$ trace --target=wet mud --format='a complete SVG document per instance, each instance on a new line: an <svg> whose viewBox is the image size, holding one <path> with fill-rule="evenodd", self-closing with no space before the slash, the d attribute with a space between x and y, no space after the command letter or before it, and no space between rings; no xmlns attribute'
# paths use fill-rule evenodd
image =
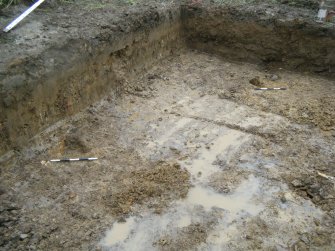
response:
<svg viewBox="0 0 335 251"><path fill-rule="evenodd" d="M311 10L301 9L299 17L307 23L289 19L290 15L296 15L297 9L284 6L281 13L276 4L269 13L270 5L242 7L210 5L205 1L199 4L134 7L121 11L129 20L113 28L101 25L99 29L91 28L80 34L87 38L94 34L94 39L78 40L69 47L67 43L43 50L29 64L15 60L6 68L10 60L1 61L1 128L0 247L4 250L283 250L332 250L335 245L335 183L324 175L334 176L335 92L333 69L333 30L312 23ZM50 158L98 157L97 161L51 163ZM111 22L121 21L103 9L99 13ZM254 90L259 87L285 87L285 90ZM49 60L51 50L55 61L50 68L43 65ZM284 55L288 61L278 59L278 55ZM312 50L301 51L303 44ZM65 30L58 30L57 37ZM319 46L309 47L314 42ZM294 50L294 55L287 52Z"/></svg>

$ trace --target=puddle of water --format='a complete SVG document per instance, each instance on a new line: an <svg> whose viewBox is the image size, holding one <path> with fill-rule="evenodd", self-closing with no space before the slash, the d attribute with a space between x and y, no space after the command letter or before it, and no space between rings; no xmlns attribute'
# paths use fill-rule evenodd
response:
<svg viewBox="0 0 335 251"><path fill-rule="evenodd" d="M178 220L176 225L179 227L177 228L181 228L189 226L192 222L192 220L190 216L189 215L185 215L181 217L179 221Z"/></svg>
<svg viewBox="0 0 335 251"><path fill-rule="evenodd" d="M257 209L250 209L256 218L249 217L249 215L237 213L232 220L231 216L228 222L224 219L220 219L214 230L210 232L206 242L206 247L212 250L238 250L247 249L246 246L241 246L247 242L239 243L244 235L249 234L245 222L254 219L258 219L267 224L269 231L276 234L271 235L263 239L264 245L271 247L275 243L284 245L296 237L295 232L291 229L300 229L300 232L311 232L314 226L314 219L321 220L323 213L313 205L310 201L306 201L302 199L296 200L289 192L284 194L288 201L287 203L280 202L278 198L278 193L289 190L287 186L283 184L278 184L278 186L256 178L254 182L262 182L261 189L252 196L251 200L257 200L260 204L249 203L244 207L248 208L263 207L261 211L257 212ZM249 230L253 227L251 223ZM233 195L238 194L237 190ZM242 184L238 190L242 189ZM254 179L251 175L251 180ZM253 191L255 188L251 188ZM273 211L275 208L275 214Z"/></svg>
<svg viewBox="0 0 335 251"><path fill-rule="evenodd" d="M146 212L140 216L128 218L126 223L115 223L102 242L102 246L108 250L156 250L160 248L154 245L160 238L168 236L179 239L178 230L194 223L205 224L214 214L217 221L214 229L210 231L206 242L201 246L208 250L227 250L232 241L238 242L245 227L245 221L254 217L266 217L283 225L283 221L288 220L293 207L286 208L278 206L278 210L284 211L278 214L275 220L271 214L271 210L266 210L269 201L273 200L274 194L278 193L279 188L271 186L268 190L265 180L251 175L238 186L232 194L220 194L208 187L208 178L220 170L220 166L213 163L218 160L228 162L233 155L238 151L239 147L250 139L249 135L242 132L214 125L209 125L204 122L196 122L192 119L186 118L180 118L169 128L159 128L160 133L156 132L156 140L151 141L145 150L144 154L156 149L156 151L170 151L168 146L172 146L191 157L186 160L180 161L181 166L190 172L194 181L194 187L190 189L188 196L182 200L176 201L160 215ZM251 170L258 164L254 160L251 164L249 157L245 157ZM300 217L298 224L302 224L306 220ZM301 205L298 210L306 216ZM257 120L247 121L254 124L260 122ZM186 147L179 142L189 142ZM290 238L289 233L282 241ZM195 137L195 132L199 132L199 136ZM205 148L205 144L209 146L209 149ZM272 168L269 162L267 167ZM222 213L217 214L221 209Z"/></svg>
<svg viewBox="0 0 335 251"><path fill-rule="evenodd" d="M279 239L272 239L268 237L269 241L280 243L286 243L291 237L290 233L292 225L307 230L312 219L307 218L312 215L316 217L315 208L309 208L304 205L298 205L290 203L284 206L274 204L279 212L274 216L271 210L267 208L268 202L281 203L275 195L280 191L288 190L284 187L278 187L273 184L269 186L266 180L251 175L238 186L232 194L219 194L207 186L208 177L220 170L219 166L212 164L217 158L223 156L227 160L237 151L239 146L243 144L249 139L248 135L238 131L220 127L207 132L212 136L207 139L212 143L210 149L196 148L192 155L199 158L191 160L188 166L184 160L179 163L190 172L195 180L194 187L190 189L188 196L182 200L176 201L160 215L148 212L135 218L129 218L126 223L115 223L102 242L102 246L108 250L130 250L143 251L160 249L153 244L163 237L179 238L178 230L188 226L193 223L203 223L209 220L214 214L217 221L214 229L210 231L206 242L202 244L203 250L229 250L231 243L239 243L241 236L246 234L245 222L256 216L261 218L268 222L268 226L286 226L278 232ZM184 127L193 121L189 119L183 119L178 121L177 125L163 134L155 144L155 148L159 149L169 141L176 140L176 134L187 133L191 130ZM222 214L217 214L218 210L222 210ZM199 178L198 172L203 173ZM213 141L214 135L218 136ZM293 216L298 213L299 217Z"/></svg>
<svg viewBox="0 0 335 251"><path fill-rule="evenodd" d="M129 218L126 223L115 223L101 244L109 250L154 250L152 244L165 234L171 234L176 233L178 228L186 227L195 222L202 222L213 210L222 209L225 220L223 224L226 226L239 215L255 215L261 211L264 207L254 204L252 199L259 191L260 184L254 176L250 176L249 179L242 183L232 195L220 194L205 186L206 179L212 174L220 170L219 167L213 164L218 155L228 155L234 153L236 149L248 139L247 135L238 131L220 127L218 127L208 132L212 135L218 135L217 138L211 140L210 149L201 148L197 149L195 153L198 157L188 166L182 161L179 163L185 168L195 177L195 186L190 190L186 199L175 202L163 215L155 215L150 213L137 219ZM172 139L176 139L176 135L194 120L183 118L176 122L174 127L168 130L157 139L154 147L159 148ZM203 174L199 177L198 175L199 171ZM186 133L190 130L185 128Z"/></svg>
<svg viewBox="0 0 335 251"><path fill-rule="evenodd" d="M113 228L109 231L108 231L103 243L104 246L112 246L125 240L130 234L132 228L134 224L135 220L133 217L129 217L126 222L122 223L114 223Z"/></svg>
<svg viewBox="0 0 335 251"><path fill-rule="evenodd" d="M175 214L175 211L172 211L163 215L147 214L140 217L136 218L136 222L133 217L126 220L128 221L122 225L115 223L112 228L107 234L101 243L102 247L106 250L132 250L137 251L156 250L153 245L154 241L158 239L160 234L162 234L165 230L169 229L169 225L173 224L178 220L179 215ZM122 235L118 234L122 231ZM114 234L117 237L113 237Z"/></svg>
<svg viewBox="0 0 335 251"><path fill-rule="evenodd" d="M195 186L190 189L188 195L185 199L176 201L159 215L149 212L141 212L140 216L128 218L126 223L115 223L102 242L104 247L108 250L156 250L160 247L152 245L163 237L180 238L180 229L196 223L200 223L207 227L206 223L211 222L206 243L202 243L198 248L202 250L240 250L244 249L246 233L259 221L266 222L266 226L273 235L264 236L264 242L270 242L269 247L274 243L285 243L295 237L295 229L301 229L308 230L308 226L314 222L310 217L318 216L314 205L290 203L290 199L296 203L296 198L287 197L288 203L282 203L278 194L289 190L279 182L278 183L259 177L257 173L263 173L266 178L269 171L274 176L277 162L272 157L259 159L257 154L253 152L249 155L241 156L241 160L236 168L247 169L257 174L257 178L252 175L246 180L242 181L238 187L230 194L224 194L218 193L208 186L208 179L214 174L223 170L218 166L230 162L239 150L239 147L249 141L253 136L236 130L232 130L215 123L205 121L220 121L238 125L243 128L258 127L260 131L277 128L282 125L284 120L271 114L261 113L252 109L225 100L215 103L212 96L207 96L193 102L193 97L180 98L173 109L181 114L187 114L200 119L195 119L172 116L163 123L149 123L149 129L145 132L151 137L147 140L148 145L141 150L145 158L156 156L160 159L180 159L179 164L191 173Z"/></svg>
<svg viewBox="0 0 335 251"><path fill-rule="evenodd" d="M202 186L198 185L193 188L186 199L178 201L172 206L162 215L148 214L134 220L134 218L129 218L126 223L115 223L101 244L108 250L156 250L152 244L162 236L168 234L173 235L180 228L186 227L195 222L203 222L211 213L214 208L223 210L223 218L220 224L223 228L227 228L229 224L240 216L246 216L255 215L264 209L263 205L256 205L252 198L256 196L260 189L260 181L252 175L248 180L244 181L234 193L229 195L221 194Z"/></svg>
<svg viewBox="0 0 335 251"><path fill-rule="evenodd" d="M216 172L220 170L218 166L211 164L216 160L218 155L223 154L223 153L227 155L247 140L248 136L245 134L235 130L226 129L223 135L219 136L214 140L210 146L210 149L199 149L200 153L197 159L193 160L192 165L185 165L188 171L195 177L200 173L202 174L197 178L199 181L203 181L207 179L211 175ZM183 165L184 163L180 163ZM219 133L222 134L222 132Z"/></svg>
<svg viewBox="0 0 335 251"><path fill-rule="evenodd" d="M220 194L208 188L199 185L191 189L187 198L187 203L195 205L199 205L203 206L207 211L214 207L223 209L229 211L230 214L235 215L239 212L244 211L252 215L256 215L261 211L263 207L252 203L252 198L260 191L259 185L259 181L254 176L250 176L249 179L241 183L234 193L229 195Z"/></svg>

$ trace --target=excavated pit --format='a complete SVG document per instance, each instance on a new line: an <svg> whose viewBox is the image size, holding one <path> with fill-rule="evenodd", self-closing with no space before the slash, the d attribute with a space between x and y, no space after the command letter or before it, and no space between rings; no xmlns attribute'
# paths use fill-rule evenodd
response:
<svg viewBox="0 0 335 251"><path fill-rule="evenodd" d="M1 65L0 149L1 179L1 247L5 250L59 250L231 250L252 249L281 250L332 249L335 245L335 193L333 181L323 178L317 171L334 177L335 95L335 29L317 24L302 14L297 19L293 8L285 14L261 7L237 8L208 5L185 5L128 14L128 23L120 28L103 26L92 39L71 40L66 43L53 46L34 57L16 57ZM95 162L49 163L50 159L83 156L100 158ZM259 87L286 87L284 91L255 91Z"/></svg>

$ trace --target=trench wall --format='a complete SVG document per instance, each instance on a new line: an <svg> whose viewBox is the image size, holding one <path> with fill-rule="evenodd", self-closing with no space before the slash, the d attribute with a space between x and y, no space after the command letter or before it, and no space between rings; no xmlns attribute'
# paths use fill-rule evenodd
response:
<svg viewBox="0 0 335 251"><path fill-rule="evenodd" d="M112 92L118 95L127 81L132 81L151 67L156 62L176 52L186 45L191 48L220 55L227 59L243 61L301 71L316 73L335 79L335 28L321 28L312 22L282 19L277 16L261 16L255 11L209 5L200 7L192 6L179 6L159 11L146 11L128 25L126 32L102 31L99 36L93 39L72 40L59 46L54 46L42 52L39 56L25 61L11 62L8 74L1 78L0 93L0 155L11 149L24 147L35 134L59 120L77 112Z"/></svg>
<svg viewBox="0 0 335 251"><path fill-rule="evenodd" d="M298 18L302 11L297 10L291 16L287 13L281 15L276 12L271 15L272 7L264 11L264 7L254 8L214 8L209 5L200 8L184 6L182 8L182 13L183 29L185 38L189 47L200 50L220 55L227 59L250 62L269 66L280 67L296 71L304 71L321 74L335 79L335 27L330 26L326 27L322 27L311 18Z"/></svg>
<svg viewBox="0 0 335 251"><path fill-rule="evenodd" d="M181 24L179 7L165 12L153 11L146 12L140 17L141 23L137 19L127 27L127 32L102 32L97 38L89 40L72 40L58 47L52 47L45 51L37 58L31 58L24 62L12 62L10 73L1 82L0 89L0 147L0 155L10 149L15 148L19 149L25 146L33 136L44 128L69 115L74 114L110 93L118 95L127 81L131 81L150 68L156 62L172 54L180 48L183 44L180 39ZM47 61L52 58L52 62Z"/></svg>

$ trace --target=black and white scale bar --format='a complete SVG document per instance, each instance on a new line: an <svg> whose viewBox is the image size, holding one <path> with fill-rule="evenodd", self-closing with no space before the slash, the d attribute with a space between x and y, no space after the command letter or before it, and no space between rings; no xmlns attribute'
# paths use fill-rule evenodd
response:
<svg viewBox="0 0 335 251"><path fill-rule="evenodd" d="M287 88L286 88L280 87L282 88L254 88L254 90L287 90Z"/></svg>
<svg viewBox="0 0 335 251"><path fill-rule="evenodd" d="M49 161L52 162L66 162L81 161L89 161L98 160L98 158L70 158L68 159L54 159Z"/></svg>

